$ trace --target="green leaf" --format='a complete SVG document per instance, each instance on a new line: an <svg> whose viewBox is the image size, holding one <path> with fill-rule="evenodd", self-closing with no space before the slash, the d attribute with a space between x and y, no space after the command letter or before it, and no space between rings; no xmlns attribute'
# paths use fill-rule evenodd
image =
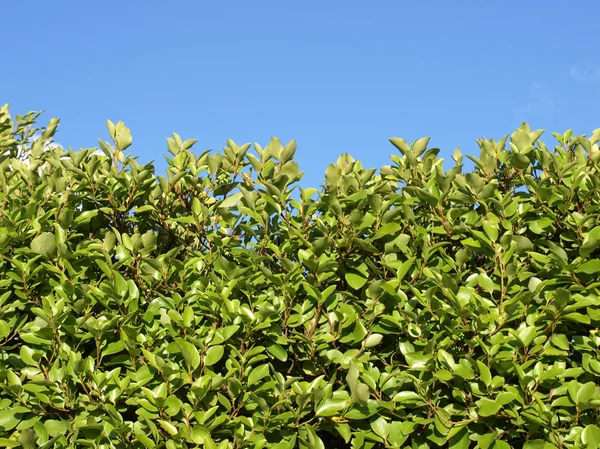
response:
<svg viewBox="0 0 600 449"><path fill-rule="evenodd" d="M115 141L117 145L117 150L122 151L126 150L132 143L132 136L129 128L125 126L123 122L119 121L115 127Z"/></svg>
<svg viewBox="0 0 600 449"><path fill-rule="evenodd" d="M372 400L368 400L366 404L356 403L349 407L347 411L344 415L345 418L352 420L360 420L368 418L376 414L380 409L378 406L376 401Z"/></svg>
<svg viewBox="0 0 600 449"><path fill-rule="evenodd" d="M183 404L181 400L175 396L169 396L165 401L165 409L168 416L172 417L178 414Z"/></svg>
<svg viewBox="0 0 600 449"><path fill-rule="evenodd" d="M142 243L145 250L150 252L155 250L157 247L157 236L154 232L150 231L148 231L142 235Z"/></svg>
<svg viewBox="0 0 600 449"><path fill-rule="evenodd" d="M352 433L351 429L349 425L345 423L336 423L335 425L335 429L340 435L344 440L345 443L349 443L352 437Z"/></svg>
<svg viewBox="0 0 600 449"><path fill-rule="evenodd" d="M201 361L199 352L195 346L191 343L179 338L176 342L183 356L186 363L190 368L194 370L199 367Z"/></svg>
<svg viewBox="0 0 600 449"><path fill-rule="evenodd" d="M283 362L286 362L288 358L288 354L285 350L284 348L277 344L273 343L266 347L267 351L270 354L279 360Z"/></svg>
<svg viewBox="0 0 600 449"><path fill-rule="evenodd" d="M571 321L584 324L590 324L591 322L590 318L589 316L574 312L575 313L571 313L565 314L563 318L568 321Z"/></svg>
<svg viewBox="0 0 600 449"><path fill-rule="evenodd" d="M60 435L62 435L67 432L67 426L65 422L57 420L49 419L44 422L44 426L46 429L50 437L54 437Z"/></svg>
<svg viewBox="0 0 600 449"><path fill-rule="evenodd" d="M456 363L454 370L453 370L455 374L467 380L472 379L475 377L475 373L471 367L468 363L458 363L457 365Z"/></svg>
<svg viewBox="0 0 600 449"><path fill-rule="evenodd" d="M215 346L211 346L206 352L204 360L204 366L211 366L215 364L220 361L224 354L224 347L221 345L217 345Z"/></svg>
<svg viewBox="0 0 600 449"><path fill-rule="evenodd" d="M530 159L524 154L515 153L511 154L511 161L514 166L520 169L524 169L528 167L530 163Z"/></svg>
<svg viewBox="0 0 600 449"><path fill-rule="evenodd" d="M534 249L533 243L527 237L519 235L513 235L511 239L517 243L516 253L521 254L525 253Z"/></svg>
<svg viewBox="0 0 600 449"><path fill-rule="evenodd" d="M269 364L262 364L252 369L248 377L248 386L254 385L269 374Z"/></svg>
<svg viewBox="0 0 600 449"><path fill-rule="evenodd" d="M193 324L195 319L194 312L193 308L191 306L187 306L184 310L182 317L183 323L186 328L190 328Z"/></svg>
<svg viewBox="0 0 600 449"><path fill-rule="evenodd" d="M420 352L414 352L412 353L408 353L404 355L407 362L411 369L421 369L425 367L427 363L432 357L431 355Z"/></svg>
<svg viewBox="0 0 600 449"><path fill-rule="evenodd" d="M480 361L476 361L479 369L480 374L480 378L484 384L488 387L490 386L492 381L492 377L490 371L486 365Z"/></svg>
<svg viewBox="0 0 600 449"><path fill-rule="evenodd" d="M21 419L15 416L15 413L8 410L3 410L0 414L0 428L3 432L7 432L13 429L21 420Z"/></svg>
<svg viewBox="0 0 600 449"><path fill-rule="evenodd" d="M317 417L329 417L338 415L340 411L344 409L347 405L348 401L344 399L332 399L323 400L317 407L315 413Z"/></svg>
<svg viewBox="0 0 600 449"><path fill-rule="evenodd" d="M126 280L125 279L121 274L116 271L113 271L113 275L116 289L115 287L116 292L120 297L124 297L128 294L129 290L129 287Z"/></svg>
<svg viewBox="0 0 600 449"><path fill-rule="evenodd" d="M523 449L553 449L556 447L555 446L540 439L536 439L534 440L530 440L525 442L523 446Z"/></svg>
<svg viewBox="0 0 600 449"><path fill-rule="evenodd" d="M31 348L27 346L23 345L20 349L20 356L23 361L28 365L33 366L38 366L39 361L41 357L41 355Z"/></svg>
<svg viewBox="0 0 600 449"><path fill-rule="evenodd" d="M495 401L487 398L483 398L477 401L478 409L478 414L481 416L486 417L494 415L501 409L501 405Z"/></svg>
<svg viewBox="0 0 600 449"><path fill-rule="evenodd" d="M375 333L368 336L364 343L364 347L367 348L371 348L380 344L383 338L383 335Z"/></svg>
<svg viewBox="0 0 600 449"><path fill-rule="evenodd" d="M577 273L594 274L600 272L600 260L598 259L594 259L585 262L579 266L576 270Z"/></svg>
<svg viewBox="0 0 600 449"><path fill-rule="evenodd" d="M524 347L525 347L529 346L534 339L538 334L538 333L535 326L527 326L523 328L518 332L518 337L519 339L522 343Z"/></svg>
<svg viewBox="0 0 600 449"><path fill-rule="evenodd" d="M488 238L493 242L495 242L498 238L498 225L490 222L488 220L484 220L482 224L483 224L484 231Z"/></svg>
<svg viewBox="0 0 600 449"><path fill-rule="evenodd" d="M236 192L236 193L230 195L225 198L219 205L219 207L224 208L230 208L236 204L243 196L244 195L240 192Z"/></svg>
<svg viewBox="0 0 600 449"><path fill-rule="evenodd" d="M398 269L397 276L398 280L402 280L406 275L409 271L410 269L414 267L414 263L416 259L416 257L412 257L410 258L404 262L402 264Z"/></svg>
<svg viewBox="0 0 600 449"><path fill-rule="evenodd" d="M446 382L451 380L453 377L452 373L450 371L443 369L439 370L437 370L434 374L435 377L441 380Z"/></svg>
<svg viewBox="0 0 600 449"><path fill-rule="evenodd" d="M370 391L369 386L363 383L358 383L355 388L354 395L357 401L362 404L366 404L370 397Z"/></svg>
<svg viewBox="0 0 600 449"><path fill-rule="evenodd" d="M450 438L448 444L449 449L469 449L471 442L469 438L469 433L466 428L463 428Z"/></svg>
<svg viewBox="0 0 600 449"><path fill-rule="evenodd" d="M8 336L11 332L11 327L8 323L8 322L4 320L0 320L0 339L3 339Z"/></svg>
<svg viewBox="0 0 600 449"><path fill-rule="evenodd" d="M412 391L402 391L393 396L395 397L391 400L394 402L404 403L405 402L413 402L422 401L422 397L418 394Z"/></svg>
<svg viewBox="0 0 600 449"><path fill-rule="evenodd" d="M36 253L46 257L50 257L54 255L56 250L55 234L48 232L44 232L39 235L33 239L30 245L31 250Z"/></svg>
<svg viewBox="0 0 600 449"><path fill-rule="evenodd" d="M567 351L569 350L570 346L569 342L566 336L562 334L554 334L551 340L552 344L553 344L560 349Z"/></svg>
<svg viewBox="0 0 600 449"><path fill-rule="evenodd" d="M74 224L77 225L85 223L87 223L93 218L98 215L99 211L100 210L91 210L89 211L84 211L78 215L76 219L74 220Z"/></svg>
<svg viewBox="0 0 600 449"><path fill-rule="evenodd" d="M438 360L445 362L447 366L451 369L454 369L455 365L455 362L451 354L449 354L446 350L442 349L438 349Z"/></svg>
<svg viewBox="0 0 600 449"><path fill-rule="evenodd" d="M330 246L331 244L331 239L327 236L326 236L316 240L312 245L313 251L314 253L317 257L324 253Z"/></svg>
<svg viewBox="0 0 600 449"><path fill-rule="evenodd" d="M102 352L102 356L105 357L121 352L124 348L123 342L121 340L114 342L113 342L107 345L105 349Z"/></svg>
<svg viewBox="0 0 600 449"><path fill-rule="evenodd" d="M346 376L346 381L351 391L355 390L358 383L359 374L359 370L358 366L354 363L350 362L348 372Z"/></svg>
<svg viewBox="0 0 600 449"><path fill-rule="evenodd" d="M373 240L376 240L388 235L393 234L398 232L401 228L400 224L399 224L395 222L391 222L381 226L373 238Z"/></svg>
<svg viewBox="0 0 600 449"><path fill-rule="evenodd" d="M494 289L494 284L492 280L484 273L480 273L478 276L478 282L480 286L490 293L493 293Z"/></svg>
<svg viewBox="0 0 600 449"><path fill-rule="evenodd" d="M159 419L158 421L162 428L166 431L172 436L174 436L178 434L179 433L177 427L171 423L167 421Z"/></svg>
<svg viewBox="0 0 600 449"><path fill-rule="evenodd" d="M590 401L594 397L596 389L596 384L593 382L588 382L580 387L577 393L576 400L577 404L579 404Z"/></svg>
<svg viewBox="0 0 600 449"><path fill-rule="evenodd" d="M358 290L364 286L368 279L368 278L363 275L363 274L356 272L346 272L345 277L345 278L347 282L353 289Z"/></svg>
<svg viewBox="0 0 600 449"><path fill-rule="evenodd" d="M339 182L341 178L342 172L341 174L341 169L338 165L334 164L330 164L326 169L325 178L327 185L334 186L336 186Z"/></svg>
<svg viewBox="0 0 600 449"><path fill-rule="evenodd" d="M19 437L19 441L24 449L33 449L37 447L36 443L38 439L36 432L32 429L26 429L21 431L21 435Z"/></svg>
<svg viewBox="0 0 600 449"><path fill-rule="evenodd" d="M587 445L588 448L596 448L600 447L600 427L594 424L589 424L584 429L581 434L581 442Z"/></svg>
<svg viewBox="0 0 600 449"><path fill-rule="evenodd" d="M370 423L372 429L375 433L377 435L384 439L388 437L390 430L390 428L387 422L383 416L381 416L375 420Z"/></svg>

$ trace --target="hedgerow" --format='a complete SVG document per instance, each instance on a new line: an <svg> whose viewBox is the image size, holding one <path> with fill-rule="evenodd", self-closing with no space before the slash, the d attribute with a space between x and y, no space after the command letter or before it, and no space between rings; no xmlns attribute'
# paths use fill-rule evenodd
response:
<svg viewBox="0 0 600 449"><path fill-rule="evenodd" d="M168 169L163 177L125 152L133 142L127 126L108 122L109 142L99 141L99 149L66 150L51 143L59 120L36 129L37 113L11 118L6 105L0 111L0 446L31 448L235 448L314 449L336 447L371 448L600 448L599 406L600 240L600 129L588 137L554 133L558 145L548 148L526 124L499 141L478 139L481 153L471 172L464 172L461 151L454 151L455 166L447 171L426 137L409 144L400 138L389 139L399 151L388 166L370 170L347 154L328 167L322 188L300 188L301 173L294 159L296 143L282 144L275 138L264 148L229 141L221 152L194 153L195 140L168 137Z"/></svg>

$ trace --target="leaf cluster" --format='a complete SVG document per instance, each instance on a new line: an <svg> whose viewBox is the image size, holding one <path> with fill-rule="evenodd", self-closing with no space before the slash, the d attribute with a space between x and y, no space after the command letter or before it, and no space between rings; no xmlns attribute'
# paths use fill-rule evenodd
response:
<svg viewBox="0 0 600 449"><path fill-rule="evenodd" d="M72 151L51 144L59 120L36 129L37 113L12 118L6 105L0 111L0 447L42 447L278 449L445 447L455 448L600 448L600 335L600 214L600 129L589 137L555 133L556 145L549 149L526 124L499 141L478 139L481 152L472 172L464 172L462 152L454 151L455 166L447 171L426 137L410 144L399 138L390 139L398 151L388 166L370 170L347 154L328 167L321 189L298 187L302 174L294 159L296 144L272 139L266 147L228 141L222 152L193 152L194 142L174 134L168 140L168 168L164 177L126 152L133 140L125 124L107 122L110 139L95 148Z"/></svg>

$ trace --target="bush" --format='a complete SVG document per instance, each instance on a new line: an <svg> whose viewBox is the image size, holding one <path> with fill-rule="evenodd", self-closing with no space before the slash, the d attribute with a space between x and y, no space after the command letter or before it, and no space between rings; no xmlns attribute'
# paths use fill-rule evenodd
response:
<svg viewBox="0 0 600 449"><path fill-rule="evenodd" d="M51 145L58 119L38 131L34 113L12 119L6 105L0 112L0 447L186 448L384 448L536 448L599 447L599 352L600 194L598 130L591 137L554 134L559 144L550 150L526 124L500 141L481 139L473 173L463 173L461 151L454 151L455 166L446 172L436 149L427 149L427 137L410 144L399 138L390 139L400 153L391 157L393 164L376 171L345 155L327 168L323 189L297 187L302 175L293 159L296 146L273 139L265 148L228 142L222 152L194 154L194 139L168 138L167 176L157 176L152 164L141 165L125 152L133 140L122 122L108 124L111 142L99 141L99 149L74 151Z"/></svg>

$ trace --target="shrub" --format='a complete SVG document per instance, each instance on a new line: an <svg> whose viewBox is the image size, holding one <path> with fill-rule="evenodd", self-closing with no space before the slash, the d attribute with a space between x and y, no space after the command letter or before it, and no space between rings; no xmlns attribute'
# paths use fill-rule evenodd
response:
<svg viewBox="0 0 600 449"><path fill-rule="evenodd" d="M427 137L410 144L399 138L390 139L400 153L391 157L392 163L376 172L345 154L328 167L322 189L298 187L302 175L293 159L297 145L272 139L265 148L228 142L222 152L194 154L194 140L182 140L176 133L168 140L167 176L157 176L152 164L141 165L126 152L133 139L124 124L107 122L111 142L99 141L99 149L73 150L50 145L59 120L36 130L37 113L11 119L6 105L0 112L0 447L186 448L401 448L538 448L599 447L599 352L600 194L598 130L590 137L554 134L559 145L549 149L526 124L501 141L479 139L481 153L472 172L464 173L462 153L454 151L455 166L445 172L437 149L427 149Z"/></svg>

